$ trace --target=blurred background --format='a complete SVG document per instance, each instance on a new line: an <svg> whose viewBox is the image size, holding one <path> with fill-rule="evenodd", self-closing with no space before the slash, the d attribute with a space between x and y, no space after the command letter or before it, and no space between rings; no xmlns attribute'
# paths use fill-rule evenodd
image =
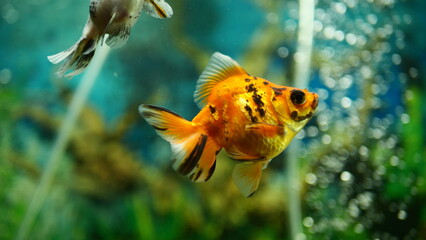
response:
<svg viewBox="0 0 426 240"><path fill-rule="evenodd" d="M311 66L305 66L310 75L308 90L319 93L320 103L314 117L297 137L298 147L290 150L297 159L300 193L300 221L291 221L289 217L287 151L275 158L264 172L258 192L248 199L241 196L231 180L233 163L223 152L219 155L215 174L207 183L194 184L171 169L169 144L156 135L152 128L138 115L137 106L143 102L168 107L190 120L199 110L192 99L196 81L212 53L219 51L237 60L249 73L283 85L294 85L294 68L297 43L299 1L290 0L236 0L232 1L168 0L175 13L171 19L158 19L142 14L134 28L126 46L111 50L83 109L72 131L64 152L59 155L58 165L42 205L27 233L30 239L291 239L290 225L298 225L302 230L297 239L426 239L426 129L425 85L426 67L426 34L424 30L426 2L422 0L320 0L316 1ZM49 159L73 95L86 72L70 80L54 76L59 66L51 64L45 57L66 49L79 39L88 15L89 1L61 0L2 0L0 7L0 239L14 239L22 229L23 221L43 173L49 166Z"/></svg>

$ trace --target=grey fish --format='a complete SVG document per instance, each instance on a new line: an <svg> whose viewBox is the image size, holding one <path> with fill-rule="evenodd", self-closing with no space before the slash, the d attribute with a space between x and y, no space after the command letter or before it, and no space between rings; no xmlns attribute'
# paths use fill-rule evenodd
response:
<svg viewBox="0 0 426 240"><path fill-rule="evenodd" d="M68 49L59 53L47 57L51 63L56 64L66 60L57 72L57 75L71 78L76 75L80 74L89 64L95 53L96 47L99 41L102 43L106 35L105 43L112 48L116 48L125 45L129 37L131 29L139 17L142 10L153 17L160 18L168 18L172 16L173 11L169 4L162 0L90 0L89 17L82 34L81 38L72 46Z"/></svg>

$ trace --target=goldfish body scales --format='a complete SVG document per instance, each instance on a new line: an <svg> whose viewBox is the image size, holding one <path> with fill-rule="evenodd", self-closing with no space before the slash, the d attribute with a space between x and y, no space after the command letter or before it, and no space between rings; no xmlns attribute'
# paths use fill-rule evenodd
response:
<svg viewBox="0 0 426 240"><path fill-rule="evenodd" d="M141 105L139 109L141 114L156 130L158 134L171 143L173 153L175 159L173 167L179 172L194 181L205 181L209 179L214 171L216 155L223 147L231 158L239 162L235 167L233 173L234 181L241 193L245 196L250 196L257 190L261 175L262 169L266 167L270 160L283 151L312 116L318 103L318 96L305 90L276 85L264 79L251 76L232 59L219 53L215 53L198 81L197 88L194 94L195 101L201 109L198 115L190 122L169 110L151 105Z"/></svg>

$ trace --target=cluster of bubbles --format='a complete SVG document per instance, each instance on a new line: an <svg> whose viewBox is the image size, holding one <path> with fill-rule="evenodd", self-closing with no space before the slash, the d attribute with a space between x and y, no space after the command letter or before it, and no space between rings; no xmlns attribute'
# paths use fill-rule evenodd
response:
<svg viewBox="0 0 426 240"><path fill-rule="evenodd" d="M397 0L370 0L366 1L350 0L334 1L333 0L317 1L315 13L314 32L314 48L312 66L314 79L310 82L311 89L319 94L320 101L313 124L309 124L297 137L310 140L307 148L312 152L310 156L314 161L304 179L308 189L305 197L306 213L302 223L306 231L326 239L348 229L354 233L366 236L366 229L375 237L382 239L396 239L396 234L386 230L374 230L378 225L390 222L389 217L398 221L405 221L410 217L406 202L387 202L383 200L384 182L398 179L388 172L388 168L404 168L403 151L400 145L399 126L410 123L410 116L406 113L404 102L410 98L410 92L403 94L408 78L417 78L418 70L411 66L407 74L401 71L403 60L399 52L406 47L404 32L399 27L412 23L412 18L409 14L397 12ZM289 19L285 21L284 30L292 34L296 33L298 4L295 0L287 3ZM290 48L282 46L277 49L277 55L284 59L292 57ZM417 180L413 174L405 179L407 188ZM408 230L405 236L413 235L414 230ZM395 96L395 92L399 93L400 98ZM411 190L411 194L415 194L416 190Z"/></svg>

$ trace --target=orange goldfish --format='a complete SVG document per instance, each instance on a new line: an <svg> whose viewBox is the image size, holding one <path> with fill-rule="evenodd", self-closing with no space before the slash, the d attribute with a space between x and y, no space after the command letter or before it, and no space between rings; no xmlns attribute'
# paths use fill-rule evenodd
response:
<svg viewBox="0 0 426 240"><path fill-rule="evenodd" d="M162 0L90 0L89 18L83 30L81 38L72 46L66 50L51 56L48 56L48 60L54 64L56 64L64 60L66 61L58 71L57 74L61 76L67 73L65 76L70 78L82 72L87 67L94 55L98 41L103 42L105 35L108 35L104 43L111 47L120 47L124 45L129 37L131 29L138 19L142 10L154 17L159 18L168 18L172 16L173 11L169 4Z"/></svg>
<svg viewBox="0 0 426 240"><path fill-rule="evenodd" d="M138 107L141 115L156 131L164 139L170 142L173 154L173 169L195 182L206 181L211 177L215 169L216 156L223 147L232 160L237 161L232 173L234 182L242 195L249 197L253 195L258 187L262 171L274 157L284 151L294 137L312 117L318 104L318 94L291 87L280 86L261 78L249 75L236 61L216 51L212 56L206 68L199 78L194 96L195 101L202 110L189 122L177 114L167 109L156 106L143 104Z"/></svg>

